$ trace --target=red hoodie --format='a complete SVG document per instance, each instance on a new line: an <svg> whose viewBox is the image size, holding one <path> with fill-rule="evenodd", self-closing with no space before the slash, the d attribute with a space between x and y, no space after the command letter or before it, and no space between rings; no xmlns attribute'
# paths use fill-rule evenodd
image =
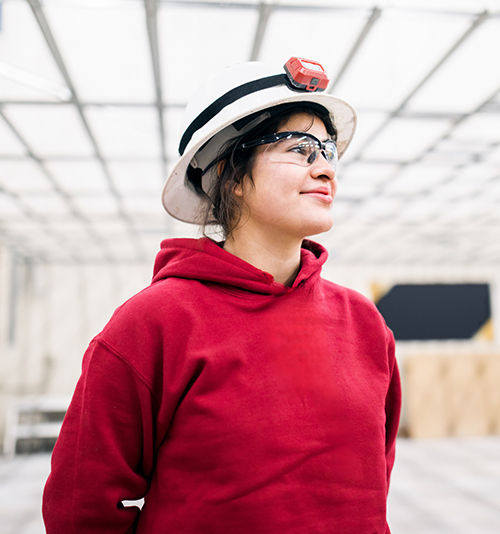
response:
<svg viewBox="0 0 500 534"><path fill-rule="evenodd" d="M328 253L315 243L305 241L300 272L291 288L274 282L273 277L225 251L207 238L165 240L156 260L153 284L120 306L102 332L91 343L83 362L83 370L52 458L52 471L45 488L43 510L47 534L317 534L382 534L389 532L386 522L386 501L400 408L400 389L393 337L373 304L357 293L319 278ZM146 499L143 509L122 506L121 500Z"/></svg>

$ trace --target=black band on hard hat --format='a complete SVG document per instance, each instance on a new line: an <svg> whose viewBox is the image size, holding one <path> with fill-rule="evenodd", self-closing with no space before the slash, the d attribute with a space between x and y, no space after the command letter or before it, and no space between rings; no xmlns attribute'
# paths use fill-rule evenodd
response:
<svg viewBox="0 0 500 534"><path fill-rule="evenodd" d="M287 85L293 90L298 90L291 85L286 74L279 74L251 81L232 89L216 100L195 118L185 131L181 139L179 146L179 153L183 156L185 149L195 132L200 129L206 124L224 108L239 99L249 94L265 89L280 85Z"/></svg>

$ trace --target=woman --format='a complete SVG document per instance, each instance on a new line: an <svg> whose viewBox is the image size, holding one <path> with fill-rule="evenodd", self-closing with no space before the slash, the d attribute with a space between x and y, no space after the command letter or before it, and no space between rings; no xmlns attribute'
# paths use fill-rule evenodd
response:
<svg viewBox="0 0 500 534"><path fill-rule="evenodd" d="M180 148L181 157L164 187L163 202L168 212L182 220L220 227L224 239L218 243L208 238L165 240L155 262L154 283L119 308L103 331L92 342L84 358L83 371L53 455L52 471L44 493L44 517L48 534L119 533L244 534L387 533L386 502L400 408L400 392L393 337L373 304L353 291L321 279L320 270L327 257L326 249L304 238L329 230L333 223L331 207L337 189L336 166L354 133L355 114L347 104L329 95L297 90L287 79L257 62L226 69L192 99ZM122 503L145 498L143 510Z"/></svg>

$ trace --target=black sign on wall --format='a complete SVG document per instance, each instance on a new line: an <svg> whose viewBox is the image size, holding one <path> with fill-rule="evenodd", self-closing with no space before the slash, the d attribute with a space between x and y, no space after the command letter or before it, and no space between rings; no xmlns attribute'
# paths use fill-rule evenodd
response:
<svg viewBox="0 0 500 534"><path fill-rule="evenodd" d="M376 303L377 307L394 333L396 340L462 340L472 338L491 317L489 284L403 284L395 286Z"/></svg>

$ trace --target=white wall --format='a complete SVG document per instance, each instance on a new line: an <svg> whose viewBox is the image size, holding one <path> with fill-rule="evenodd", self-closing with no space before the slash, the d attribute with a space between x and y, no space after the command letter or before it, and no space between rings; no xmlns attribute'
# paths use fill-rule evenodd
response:
<svg viewBox="0 0 500 534"><path fill-rule="evenodd" d="M0 249L0 441L5 421L5 413L9 402L16 398L32 395L71 396L80 373L82 356L89 342L103 327L115 309L129 297L150 283L153 266L144 264L128 265L63 265L29 264L4 249Z"/></svg>

